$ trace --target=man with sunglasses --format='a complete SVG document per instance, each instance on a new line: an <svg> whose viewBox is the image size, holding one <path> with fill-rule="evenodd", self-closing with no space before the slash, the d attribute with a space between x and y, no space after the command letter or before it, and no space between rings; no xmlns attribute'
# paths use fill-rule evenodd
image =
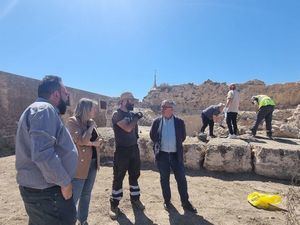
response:
<svg viewBox="0 0 300 225"><path fill-rule="evenodd" d="M150 132L150 137L156 146L157 142L161 145L159 151L155 151L155 156L156 162L160 175L160 180L164 202L164 207L167 211L171 209L172 205L171 200L170 179L170 175L171 169L173 170L177 184L178 190L183 208L185 211L189 211L193 213L197 213L197 211L190 202L188 192L187 182L185 174L185 170L183 160L183 146L182 144L186 137L185 124L183 120L173 115L174 111L175 102L171 100L164 100L161 104L161 112L162 116L154 120Z"/></svg>
<svg viewBox="0 0 300 225"><path fill-rule="evenodd" d="M16 138L16 159L17 181L26 211L29 217L29 225L47 225L51 224L74 225L76 221L76 211L74 202L72 198L72 186L71 181L75 174L77 165L78 155L76 147L67 129L59 116L64 114L69 104L69 95L59 76L46 76L40 83L38 89L38 99L25 109L19 120Z"/></svg>

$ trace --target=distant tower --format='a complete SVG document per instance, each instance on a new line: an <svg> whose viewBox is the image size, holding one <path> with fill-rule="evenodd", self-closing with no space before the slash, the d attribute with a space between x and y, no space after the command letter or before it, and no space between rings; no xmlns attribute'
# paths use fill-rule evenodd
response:
<svg viewBox="0 0 300 225"><path fill-rule="evenodd" d="M152 89L157 89L157 84L156 80L157 76L157 70L155 70L154 77L154 83Z"/></svg>

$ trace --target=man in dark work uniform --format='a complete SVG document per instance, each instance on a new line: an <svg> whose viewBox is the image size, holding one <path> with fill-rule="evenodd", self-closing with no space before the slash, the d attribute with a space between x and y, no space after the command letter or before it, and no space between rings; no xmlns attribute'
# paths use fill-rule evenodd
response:
<svg viewBox="0 0 300 225"><path fill-rule="evenodd" d="M120 210L118 206L121 199L123 195L123 188L122 190L123 180L128 170L129 177L130 193L130 197L132 206L142 210L146 208L140 200L140 189L138 183L138 179L140 175L140 155L138 146L137 142L138 138L138 127L137 123L139 119L143 117L142 113L133 113L134 103L135 100L131 92L124 92L120 97L118 110L113 113L112 120L113 127L115 138L116 149L114 153L113 180L112 189L112 193L110 199L110 205L111 205L109 213L111 219L116 219L120 213Z"/></svg>

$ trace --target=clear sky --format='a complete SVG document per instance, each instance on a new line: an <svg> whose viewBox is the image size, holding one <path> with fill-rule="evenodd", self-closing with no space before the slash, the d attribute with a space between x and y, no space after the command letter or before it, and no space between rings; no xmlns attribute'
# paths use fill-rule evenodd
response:
<svg viewBox="0 0 300 225"><path fill-rule="evenodd" d="M157 82L172 84L192 83L199 84L208 79L219 82L234 82L241 83L253 79L260 79L269 84L296 81L300 81L300 0L294 0L67 0L0 0L0 70L39 79L46 74L56 74L62 77L65 85L110 96L118 96L122 91L130 90L140 99L146 95L153 84L154 71L157 70Z"/></svg>

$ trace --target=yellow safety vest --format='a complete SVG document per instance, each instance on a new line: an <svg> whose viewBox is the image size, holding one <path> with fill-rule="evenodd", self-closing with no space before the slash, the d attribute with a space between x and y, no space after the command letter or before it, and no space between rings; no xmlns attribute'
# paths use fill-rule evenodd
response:
<svg viewBox="0 0 300 225"><path fill-rule="evenodd" d="M275 102L269 97L265 95L257 95L259 107L260 108L263 106L269 106L267 105L275 106Z"/></svg>

